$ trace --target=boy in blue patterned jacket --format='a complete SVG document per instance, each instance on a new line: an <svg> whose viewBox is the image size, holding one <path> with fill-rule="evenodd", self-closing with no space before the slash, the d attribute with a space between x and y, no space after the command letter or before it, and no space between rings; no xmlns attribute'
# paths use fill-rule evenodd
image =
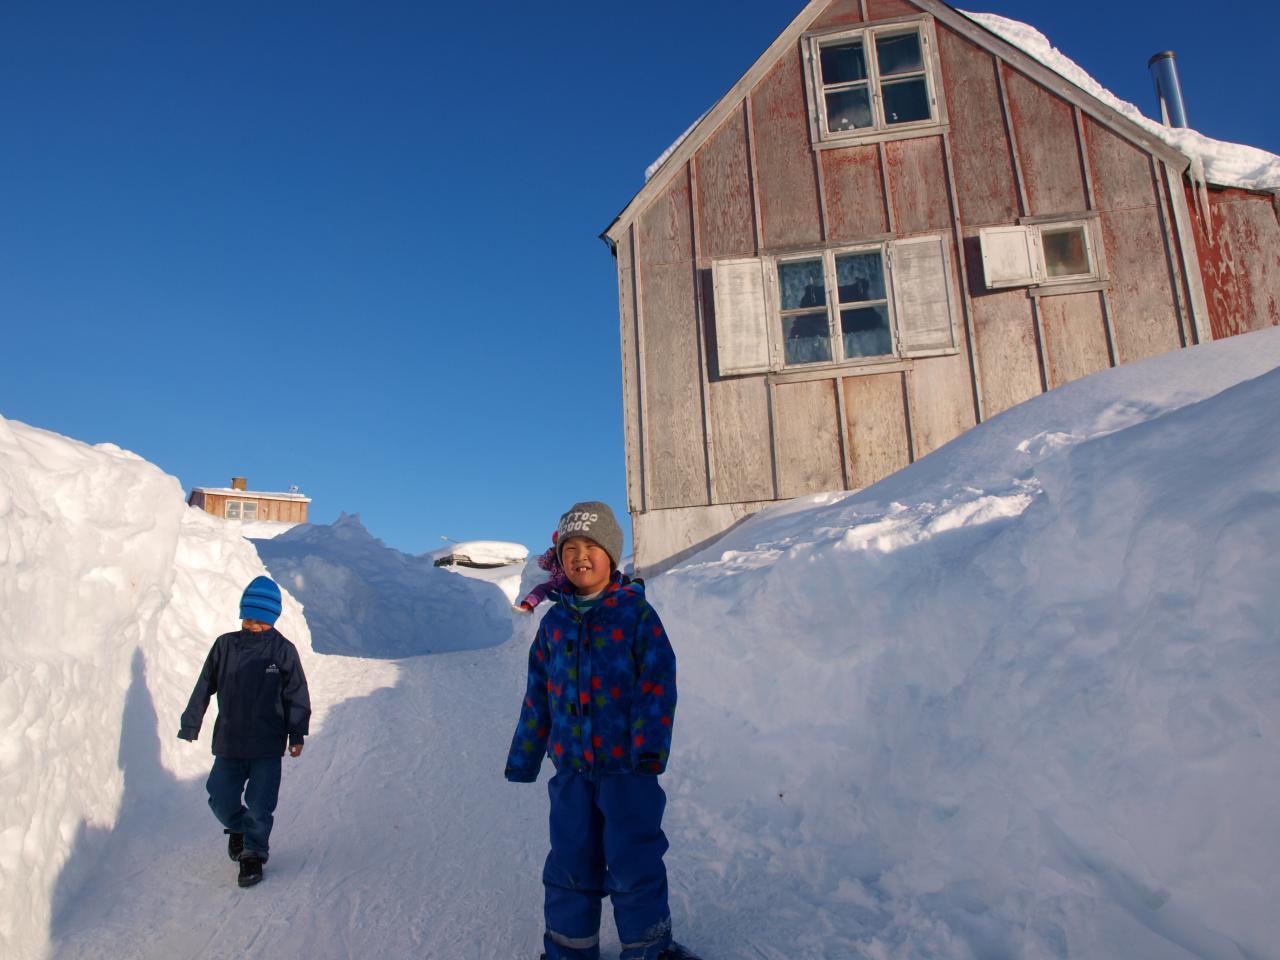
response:
<svg viewBox="0 0 1280 960"><path fill-rule="evenodd" d="M660 825L666 797L657 780L668 760L676 699L676 660L665 632L639 581L626 581L616 569L624 538L611 509L602 502L579 502L562 516L556 533L560 562L572 587L551 595L555 604L542 619L530 652L526 696L504 775L513 782L535 782L544 756L550 754L557 771L549 782L551 849L544 868L545 906L544 957L548 960L598 960L602 897L609 894L622 947L621 960L673 960L691 956L672 940L664 855L669 845Z"/></svg>

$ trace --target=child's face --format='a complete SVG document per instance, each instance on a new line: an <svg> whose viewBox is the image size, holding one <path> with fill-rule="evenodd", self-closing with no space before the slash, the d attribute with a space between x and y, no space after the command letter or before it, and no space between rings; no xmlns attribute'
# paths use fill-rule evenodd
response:
<svg viewBox="0 0 1280 960"><path fill-rule="evenodd" d="M609 583L611 574L611 563L608 553L594 541L584 537L576 536L568 539L561 545L560 552L562 568L578 594L587 595L599 592Z"/></svg>
<svg viewBox="0 0 1280 960"><path fill-rule="evenodd" d="M271 625L260 621L245 618L242 622L242 629L254 633L264 632L271 629Z"/></svg>

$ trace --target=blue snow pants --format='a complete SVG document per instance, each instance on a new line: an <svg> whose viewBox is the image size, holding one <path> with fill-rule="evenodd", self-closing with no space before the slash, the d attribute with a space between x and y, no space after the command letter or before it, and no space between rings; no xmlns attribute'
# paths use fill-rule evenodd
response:
<svg viewBox="0 0 1280 960"><path fill-rule="evenodd" d="M598 960L602 897L609 894L622 949L621 960L652 960L672 943L666 871L662 858L669 846L661 827L666 798L656 776L624 772L594 778L566 771L557 773L549 780L551 849L544 868L545 922L544 946L548 960Z"/></svg>
<svg viewBox="0 0 1280 960"><path fill-rule="evenodd" d="M268 860L269 838L272 829L281 779L281 756L263 758L239 759L215 757L213 767L206 783L210 806L217 819L230 831L244 834L245 841L244 852Z"/></svg>

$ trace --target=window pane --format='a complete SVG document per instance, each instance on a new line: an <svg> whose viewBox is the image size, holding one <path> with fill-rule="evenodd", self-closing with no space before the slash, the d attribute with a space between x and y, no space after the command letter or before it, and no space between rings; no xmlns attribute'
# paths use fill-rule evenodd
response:
<svg viewBox="0 0 1280 960"><path fill-rule="evenodd" d="M923 67L919 37L917 33L912 33L893 36L881 36L876 38L876 50L880 77L921 71Z"/></svg>
<svg viewBox="0 0 1280 960"><path fill-rule="evenodd" d="M904 123L930 119L930 112L926 81L922 76L883 84L882 92L886 124Z"/></svg>
<svg viewBox="0 0 1280 960"><path fill-rule="evenodd" d="M798 364L829 361L831 357L827 314L823 312L797 315L783 318L785 353L785 363L790 364Z"/></svg>
<svg viewBox="0 0 1280 960"><path fill-rule="evenodd" d="M781 309L786 310L808 307L824 306L826 302L822 262L818 260L792 261L778 263L778 271Z"/></svg>
<svg viewBox="0 0 1280 960"><path fill-rule="evenodd" d="M240 513L241 503L238 501L226 501L224 513L226 519L240 519Z"/></svg>
<svg viewBox="0 0 1280 960"><path fill-rule="evenodd" d="M863 253L837 255L836 260L836 268L839 300L842 304L885 299L885 292L881 256L878 251Z"/></svg>
<svg viewBox="0 0 1280 960"><path fill-rule="evenodd" d="M821 69L823 84L829 85L861 81L867 79L866 60L862 40L838 45L822 46L820 53Z"/></svg>
<svg viewBox="0 0 1280 960"><path fill-rule="evenodd" d="M242 512L244 520L256 520L257 516L258 504L255 502L245 502L243 506Z"/></svg>
<svg viewBox="0 0 1280 960"><path fill-rule="evenodd" d="M1047 276L1051 278L1091 274L1091 270L1086 247L1083 226L1073 226L1067 229L1049 230L1042 230L1042 242Z"/></svg>
<svg viewBox="0 0 1280 960"><path fill-rule="evenodd" d="M869 127L873 124L868 89L864 87L826 94L827 128L831 131L838 131Z"/></svg>
<svg viewBox="0 0 1280 960"><path fill-rule="evenodd" d="M841 310L841 323L844 351L847 358L879 356L892 353L887 306L881 304L873 306Z"/></svg>

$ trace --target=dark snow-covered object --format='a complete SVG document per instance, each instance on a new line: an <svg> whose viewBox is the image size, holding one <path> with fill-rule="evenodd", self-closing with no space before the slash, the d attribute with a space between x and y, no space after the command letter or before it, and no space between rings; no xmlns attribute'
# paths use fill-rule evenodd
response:
<svg viewBox="0 0 1280 960"><path fill-rule="evenodd" d="M461 577L433 566L431 556L411 556L387 547L364 528L357 516L342 515L333 525L301 525L273 539L255 542L271 575L302 602L315 649L319 653L391 658L487 647L502 643L510 634L507 597L493 584Z"/></svg>

